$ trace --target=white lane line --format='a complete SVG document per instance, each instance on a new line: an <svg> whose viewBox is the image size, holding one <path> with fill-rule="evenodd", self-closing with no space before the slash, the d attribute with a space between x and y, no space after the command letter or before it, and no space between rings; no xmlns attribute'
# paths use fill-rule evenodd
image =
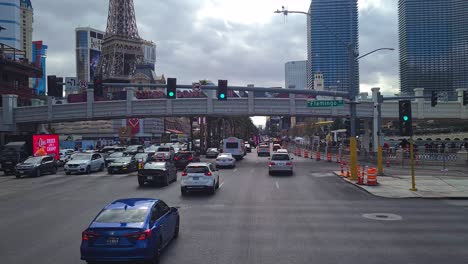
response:
<svg viewBox="0 0 468 264"><path fill-rule="evenodd" d="M237 172L239 170L236 168L232 171Z"/></svg>
<svg viewBox="0 0 468 264"><path fill-rule="evenodd" d="M279 190L280 188L279 189L279 184L277 180L275 183L277 189Z"/></svg>
<svg viewBox="0 0 468 264"><path fill-rule="evenodd" d="M224 184L224 182L222 182L219 187L220 189Z"/></svg>

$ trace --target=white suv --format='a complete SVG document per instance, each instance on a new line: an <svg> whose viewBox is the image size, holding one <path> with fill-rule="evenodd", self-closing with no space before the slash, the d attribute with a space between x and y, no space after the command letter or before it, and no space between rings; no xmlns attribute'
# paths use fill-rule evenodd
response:
<svg viewBox="0 0 468 264"><path fill-rule="evenodd" d="M65 174L69 175L74 172L77 173L84 173L88 174L93 171L103 171L105 167L105 163L103 158L101 154L95 153L76 153L72 155L70 160L65 164L64 168Z"/></svg>
<svg viewBox="0 0 468 264"><path fill-rule="evenodd" d="M193 191L202 190L209 191L210 194L214 194L220 185L220 177L218 171L213 164L204 162L198 163L192 163L188 164L182 174L181 183L181 194L186 195L188 191Z"/></svg>

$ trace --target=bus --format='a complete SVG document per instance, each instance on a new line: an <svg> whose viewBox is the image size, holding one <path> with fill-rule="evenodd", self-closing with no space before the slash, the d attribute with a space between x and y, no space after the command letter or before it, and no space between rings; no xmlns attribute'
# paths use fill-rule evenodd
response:
<svg viewBox="0 0 468 264"><path fill-rule="evenodd" d="M230 137L225 139L224 138L222 145L222 152L225 153L231 153L233 157L237 160L241 160L246 154L245 148L244 141L235 137Z"/></svg>

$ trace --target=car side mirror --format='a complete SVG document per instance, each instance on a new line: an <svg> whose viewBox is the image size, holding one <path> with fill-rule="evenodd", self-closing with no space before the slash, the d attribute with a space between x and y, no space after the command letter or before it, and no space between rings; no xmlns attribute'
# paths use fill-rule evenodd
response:
<svg viewBox="0 0 468 264"><path fill-rule="evenodd" d="M291 158L291 160L294 160L294 158Z"/></svg>
<svg viewBox="0 0 468 264"><path fill-rule="evenodd" d="M171 207L171 209L170 207L171 213L176 213L178 210L179 209L175 207Z"/></svg>

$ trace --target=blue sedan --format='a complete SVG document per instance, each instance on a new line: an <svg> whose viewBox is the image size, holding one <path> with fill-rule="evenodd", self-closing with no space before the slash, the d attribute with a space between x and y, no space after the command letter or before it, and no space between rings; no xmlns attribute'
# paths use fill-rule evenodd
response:
<svg viewBox="0 0 468 264"><path fill-rule="evenodd" d="M82 241L80 249L81 253L81 259L89 263L108 262L133 262L158 263L161 252L170 241L178 236L180 219L178 208L170 207L161 200L145 198L133 198L117 200L106 206L96 217L82 234Z"/></svg>

